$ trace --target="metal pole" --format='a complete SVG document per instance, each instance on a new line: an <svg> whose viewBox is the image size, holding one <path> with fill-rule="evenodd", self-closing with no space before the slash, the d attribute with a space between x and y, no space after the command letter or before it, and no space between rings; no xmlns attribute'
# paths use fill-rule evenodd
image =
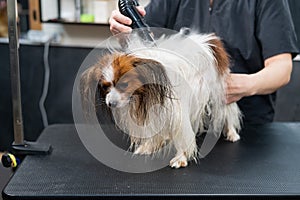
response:
<svg viewBox="0 0 300 200"><path fill-rule="evenodd" d="M14 144L19 145L25 144L24 143L23 123L22 114L21 99L20 80L19 57L19 51L18 53L19 45L18 37L17 20L17 4L16 0L8 0L7 2L8 24L9 46L10 63L11 73L11 82L12 96L13 114L14 136Z"/></svg>

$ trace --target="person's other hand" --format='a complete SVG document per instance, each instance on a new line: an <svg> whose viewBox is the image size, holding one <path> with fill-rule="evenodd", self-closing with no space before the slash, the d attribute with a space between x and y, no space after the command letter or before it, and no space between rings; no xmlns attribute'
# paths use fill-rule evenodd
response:
<svg viewBox="0 0 300 200"><path fill-rule="evenodd" d="M251 96L252 94L253 96L252 91L254 84L254 82L251 75L243 74L230 74L226 81L227 82L226 93L226 103L228 104L239 101L242 98L246 96Z"/></svg>
<svg viewBox="0 0 300 200"><path fill-rule="evenodd" d="M235 102L246 96L271 94L283 86L287 84L290 80L293 65L292 60L292 55L289 53L284 53L282 54L278 54L266 59L264 63L265 67L261 70L253 74L230 74L226 81L227 83L227 89L226 87L227 93L226 100L228 104Z"/></svg>
<svg viewBox="0 0 300 200"><path fill-rule="evenodd" d="M130 26L132 22L133 21L129 18L121 14L119 10L114 10L111 15L109 21L110 26L110 30L113 35L123 32L131 32L131 30L132 30ZM139 13L143 16L145 16L146 12L143 6L138 6L136 7Z"/></svg>

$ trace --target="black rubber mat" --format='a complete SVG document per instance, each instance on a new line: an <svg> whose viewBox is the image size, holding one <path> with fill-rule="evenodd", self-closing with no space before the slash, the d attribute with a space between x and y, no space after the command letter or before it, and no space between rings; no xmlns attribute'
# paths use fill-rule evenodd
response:
<svg viewBox="0 0 300 200"><path fill-rule="evenodd" d="M210 154L197 164L192 163L186 168L177 170L166 167L158 171L141 174L135 174L120 172L107 167L96 160L86 151L79 138L73 125L53 125L44 130L40 137L39 142L51 143L53 147L52 155L45 156L27 156L2 193L4 199L108 199L112 198L127 199L134 198L138 199L167 198L188 198L219 199L223 197L231 198L234 196L238 198L259 198L264 199L281 198L286 199L290 198L300 199L300 123L275 123L271 124L246 127L241 134L241 140L236 143L227 142L221 139Z"/></svg>

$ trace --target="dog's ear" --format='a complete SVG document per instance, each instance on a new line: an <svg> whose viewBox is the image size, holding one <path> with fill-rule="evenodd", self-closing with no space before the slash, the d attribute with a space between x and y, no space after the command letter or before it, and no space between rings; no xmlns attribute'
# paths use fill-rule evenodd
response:
<svg viewBox="0 0 300 200"><path fill-rule="evenodd" d="M135 99L136 104L135 108L133 117L142 124L146 122L148 118L148 114L153 105L159 105L164 106L167 99L171 99L172 97L171 83L166 72L165 67L161 63L151 59L146 59L136 58L133 63L134 69L138 75L139 79L142 83L142 87L136 90L133 96L136 100Z"/></svg>
<svg viewBox="0 0 300 200"><path fill-rule="evenodd" d="M161 98L162 102L163 100L166 96L170 97L171 96L170 91L171 93L171 83L169 79L165 68L161 63L156 61L152 59L142 59L138 58L134 61L133 65L135 70L139 76L142 83L151 89L156 90L157 94L156 98L162 97Z"/></svg>
<svg viewBox="0 0 300 200"><path fill-rule="evenodd" d="M101 73L100 68L98 65L94 65L86 70L81 76L80 83L81 105L86 118L90 117L90 113L95 111L95 106L96 104L95 97L98 87L98 82L100 81L101 77Z"/></svg>
<svg viewBox="0 0 300 200"><path fill-rule="evenodd" d="M84 71L81 76L80 82L80 86L81 102L83 110L85 113L86 117L89 117L91 112L93 112L97 111L99 106L104 106L105 91L103 91L100 85L101 81L103 78L103 73L102 75L103 68L109 64L110 64L112 58L111 55L105 55L95 64L91 67Z"/></svg>
<svg viewBox="0 0 300 200"><path fill-rule="evenodd" d="M215 59L217 68L219 73L222 74L227 73L229 68L230 62L229 57L226 51L222 42L219 38L215 36L214 38L209 41L211 49L212 49Z"/></svg>

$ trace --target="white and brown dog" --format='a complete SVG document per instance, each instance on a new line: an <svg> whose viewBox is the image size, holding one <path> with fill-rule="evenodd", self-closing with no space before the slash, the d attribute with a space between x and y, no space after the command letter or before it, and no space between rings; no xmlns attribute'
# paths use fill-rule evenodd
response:
<svg viewBox="0 0 300 200"><path fill-rule="evenodd" d="M186 167L189 160L197 158L198 148L196 142L196 134L206 132L208 128L214 132L222 132L231 143L239 140L240 121L241 113L236 103L226 104L225 80L229 75L229 59L219 38L214 35L191 34L187 37L179 33L173 36L160 39L155 47L148 48L137 42L133 42L127 46L131 53L116 53L104 56L98 63L86 70L81 79L81 96L88 96L92 81L97 81L106 106L110 108L113 113L115 124L130 135L131 146L135 154L152 154L159 150L167 144L171 144L176 150L176 154L170 162L170 166L175 168ZM178 53L163 48L169 45L181 49Z"/></svg>

